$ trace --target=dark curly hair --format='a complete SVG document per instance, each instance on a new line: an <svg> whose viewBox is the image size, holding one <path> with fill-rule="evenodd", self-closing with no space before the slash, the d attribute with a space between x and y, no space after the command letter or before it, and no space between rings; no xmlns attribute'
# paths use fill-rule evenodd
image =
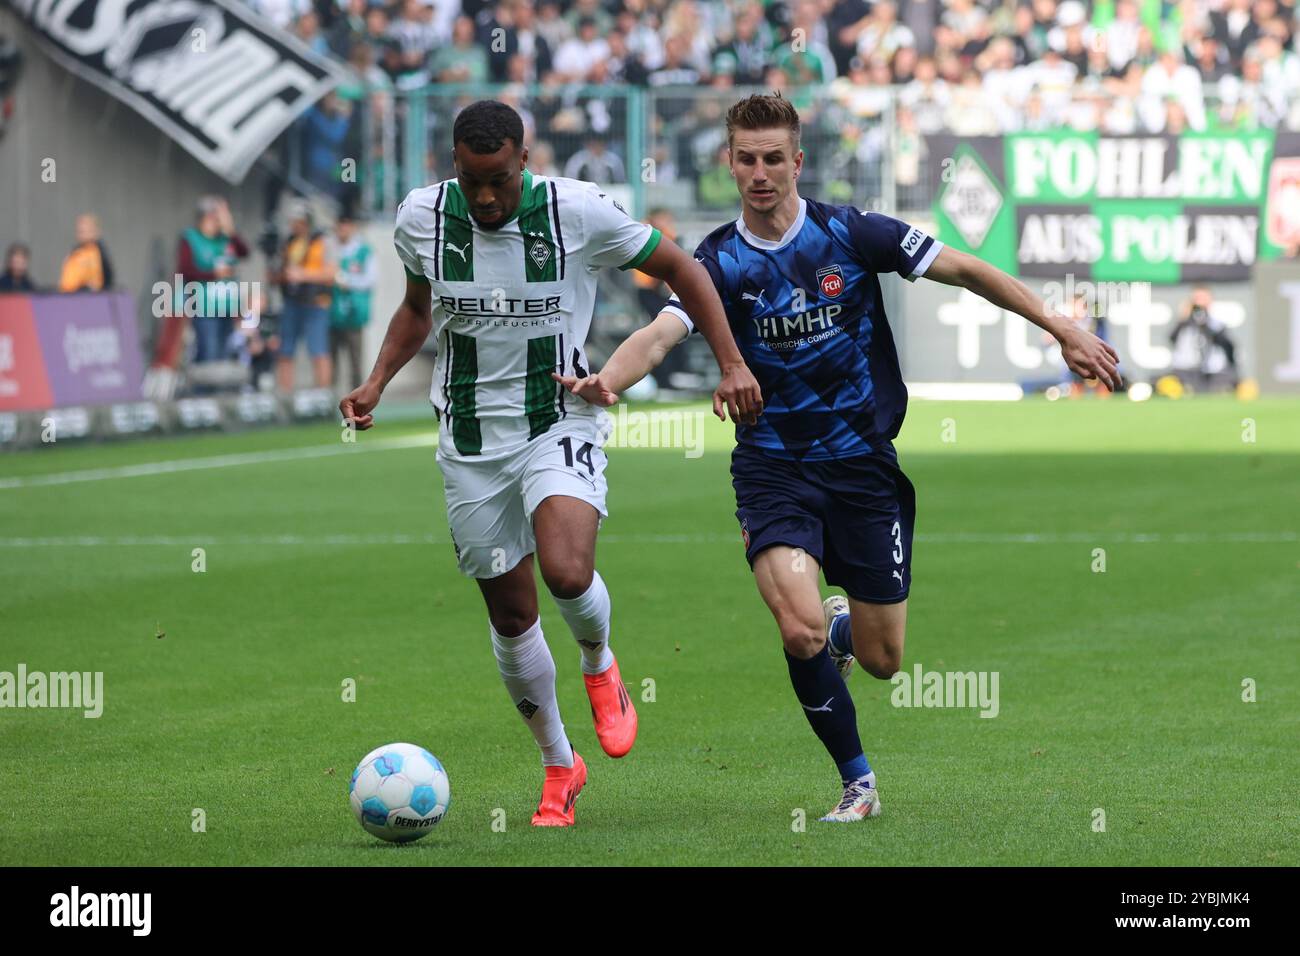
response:
<svg viewBox="0 0 1300 956"><path fill-rule="evenodd" d="M456 117L453 127L453 147L464 142L474 154L488 154L498 152L508 140L512 140L518 148L523 146L524 132L522 120L516 111L508 105L492 100L480 100L465 107Z"/></svg>

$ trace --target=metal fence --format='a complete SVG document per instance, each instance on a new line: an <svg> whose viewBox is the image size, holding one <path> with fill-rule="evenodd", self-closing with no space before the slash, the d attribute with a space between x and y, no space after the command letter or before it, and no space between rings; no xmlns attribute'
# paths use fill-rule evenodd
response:
<svg viewBox="0 0 1300 956"><path fill-rule="evenodd" d="M409 190L453 176L451 131L458 109L480 98L511 104L524 119L530 169L593 181L621 193L633 215L643 219L655 212L672 215L678 244L689 251L710 231L737 214L738 200L725 160L725 115L730 105L759 88L475 85L436 85L417 91L365 91L355 98L351 146L360 157L351 191L363 215L390 222L397 203ZM1107 135L1149 135L1177 130L1180 125L1219 131L1259 128L1300 129L1300 104L1236 84L1205 88L1193 111L1172 100L1104 95L1097 85L1047 93L1027 90L1021 112L1011 115L977 83L951 87L944 98L929 98L925 90L862 86L838 80L828 86L785 91L801 114L804 161L800 192L826 202L850 204L923 224L931 223L945 155L930 155L937 143L1012 132L1063 129ZM648 288L630 273L608 272L602 277L590 350L594 361L658 309ZM674 352L675 369L668 373L684 391L707 379L708 353L700 342Z"/></svg>
<svg viewBox="0 0 1300 956"><path fill-rule="evenodd" d="M480 98L510 103L524 119L532 170L626 186L635 216L656 208L670 209L686 227L735 212L736 198L718 149L725 143L724 116L731 103L761 88L500 85L496 84L444 84L413 91L371 90L354 92L354 130L338 157L343 163L356 152L355 190L362 212L378 218L389 217L407 191L451 176L451 126L458 109ZM818 199L898 214L929 210L933 198L934 168L943 158L926 155L925 136L943 131L967 137L1015 131L996 124L1007 117L977 84L948 88L942 103L903 88L858 86L841 79L826 87L804 87L785 92L801 113L805 158L801 189ZM1016 107L1016 129L1096 129L1113 134L1154 132L1149 101L1105 95L1086 83L1046 103L1036 90ZM1202 94L1204 122L1210 129L1300 128L1300 102L1278 101L1236 82L1225 89L1208 84ZM312 149L296 147L290 163L293 183L312 180L297 164ZM1164 100L1156 105L1157 120L1163 121Z"/></svg>

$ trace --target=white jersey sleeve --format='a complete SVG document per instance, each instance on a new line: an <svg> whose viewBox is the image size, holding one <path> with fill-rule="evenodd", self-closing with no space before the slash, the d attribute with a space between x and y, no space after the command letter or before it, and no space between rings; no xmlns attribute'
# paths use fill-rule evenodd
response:
<svg viewBox="0 0 1300 956"><path fill-rule="evenodd" d="M417 215L417 207L412 193L407 196L398 207L394 232L394 244L398 255L410 275L427 279L416 244L421 231L416 221Z"/></svg>
<svg viewBox="0 0 1300 956"><path fill-rule="evenodd" d="M582 215L584 226L583 256L590 271L608 267L627 269L636 267L646 260L658 245L661 235L658 229L632 219L615 200L594 184L583 191L582 204Z"/></svg>

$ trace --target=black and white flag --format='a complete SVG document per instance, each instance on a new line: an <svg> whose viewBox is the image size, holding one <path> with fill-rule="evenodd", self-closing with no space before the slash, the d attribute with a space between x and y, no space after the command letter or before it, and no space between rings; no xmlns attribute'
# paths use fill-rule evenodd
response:
<svg viewBox="0 0 1300 956"><path fill-rule="evenodd" d="M235 0L9 0L9 4L30 25L56 62L135 109L211 169L234 183L241 181L254 161L293 120L340 81L341 71L291 35L266 23Z"/></svg>

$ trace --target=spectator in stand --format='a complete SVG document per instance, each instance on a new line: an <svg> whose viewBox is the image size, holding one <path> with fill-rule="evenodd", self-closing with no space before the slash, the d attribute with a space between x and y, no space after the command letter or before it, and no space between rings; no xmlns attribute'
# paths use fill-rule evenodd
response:
<svg viewBox="0 0 1300 956"><path fill-rule="evenodd" d="M113 286L113 270L101 237L100 223L94 214L83 214L77 217L75 224L75 234L76 244L63 263L58 291L66 293L87 291L97 292L109 289Z"/></svg>
<svg viewBox="0 0 1300 956"><path fill-rule="evenodd" d="M1111 71L1123 71L1137 54L1139 37L1142 27L1136 0L1120 0L1115 6L1114 19L1105 27L1101 34Z"/></svg>
<svg viewBox="0 0 1300 956"><path fill-rule="evenodd" d="M1043 119L1049 126L1061 123L1069 106L1074 85L1077 79L1077 69L1064 59L1056 49L1049 48L1041 59L1024 68L1025 87L1036 89L1042 100Z"/></svg>
<svg viewBox="0 0 1300 956"><path fill-rule="evenodd" d="M330 52L328 40L320 27L320 20L315 10L307 10L298 17L293 26L293 32L308 48L322 56L329 56Z"/></svg>
<svg viewBox="0 0 1300 956"><path fill-rule="evenodd" d="M431 78L428 66L428 60L432 50L440 43L446 41L449 37L441 35L434 19L435 9L433 5L417 0L404 0L400 14L391 22L388 35L395 43L399 52L394 83L401 90L419 89L427 85Z"/></svg>
<svg viewBox="0 0 1300 956"><path fill-rule="evenodd" d="M341 59L350 60L353 48L366 40L368 29L367 23L369 11L373 9L383 15L383 8L379 6L370 7L367 0L343 0L343 7L326 34L330 53Z"/></svg>
<svg viewBox="0 0 1300 956"><path fill-rule="evenodd" d="M323 388L330 387L332 378L329 334L330 326L329 309L337 271L330 260L324 236L313 229L311 212L304 203L296 206L290 214L291 233L282 255L283 267L277 278L281 285L283 300L280 322L281 345L277 366L277 378L280 389L286 393L295 387L294 360L300 338L305 340L312 361L315 386Z"/></svg>
<svg viewBox="0 0 1300 956"><path fill-rule="evenodd" d="M791 25L787 39L775 51L775 65L788 75L792 83L801 86L831 83L838 76L834 57L824 39L828 34L821 17L821 10L816 0L796 0L793 7Z"/></svg>
<svg viewBox="0 0 1300 956"><path fill-rule="evenodd" d="M1282 40L1270 32L1261 38L1255 47L1260 60L1262 81L1271 89L1277 91L1277 95L1283 103L1294 103L1300 96L1300 57L1286 48Z"/></svg>
<svg viewBox="0 0 1300 956"><path fill-rule="evenodd" d="M244 0L249 7L278 28L285 30L290 30L296 20L304 14L312 10L312 0Z"/></svg>
<svg viewBox="0 0 1300 956"><path fill-rule="evenodd" d="M1226 50L1234 67L1239 67L1246 50L1259 37L1260 29L1251 12L1252 0L1225 0L1222 9L1210 11L1210 18L1214 36Z"/></svg>
<svg viewBox="0 0 1300 956"><path fill-rule="evenodd" d="M596 18L585 17L578 21L577 36L565 42L556 53L554 64L555 76L561 83L587 83L598 63L608 58L610 51L609 44L599 33Z"/></svg>
<svg viewBox="0 0 1300 956"><path fill-rule="evenodd" d="M915 36L908 27L898 22L897 7L893 0L880 0L874 7L866 24L859 32L856 49L857 55L867 62L877 53L882 53L888 58L892 58L899 49L915 46Z"/></svg>
<svg viewBox="0 0 1300 956"><path fill-rule="evenodd" d="M713 165L700 175L697 185L697 200L702 207L717 209L733 209L737 202L737 193L733 175L730 168L728 147L725 143L718 147Z"/></svg>
<svg viewBox="0 0 1300 956"><path fill-rule="evenodd" d="M1110 98L1102 120L1102 128L1107 133L1115 135L1130 135L1141 131L1137 106L1140 99L1144 70L1138 63L1132 62L1121 77L1113 79L1109 82L1106 88Z"/></svg>
<svg viewBox="0 0 1300 956"><path fill-rule="evenodd" d="M342 166L347 138L352 122L352 104L332 91L306 112L301 122L304 148L304 173L308 182L325 193L337 199L341 198L343 189Z"/></svg>
<svg viewBox="0 0 1300 956"><path fill-rule="evenodd" d="M584 148L575 153L565 164L563 176L569 178L602 184L626 182L626 171L622 159L606 146L603 137L588 137Z"/></svg>
<svg viewBox="0 0 1300 956"><path fill-rule="evenodd" d="M386 9L382 6L372 5L367 8L365 15L365 26L362 41L374 49L376 60L382 59L382 47L390 35L391 22Z"/></svg>
<svg viewBox="0 0 1300 956"><path fill-rule="evenodd" d="M250 254L249 246L238 233L227 200L218 196L203 196L196 204L196 224L183 231L178 242L176 274L180 277L180 288L175 290L178 314L191 316L195 330L196 348L195 363L216 362L224 357L226 344L239 311L239 288L233 277L236 264ZM198 283L202 292L195 298L191 283Z"/></svg>
<svg viewBox="0 0 1300 956"><path fill-rule="evenodd" d="M488 81L488 55L485 48L476 43L473 19L463 16L456 19L453 27L452 42L448 45L440 46L433 54L430 61L430 70L435 81L441 83L480 83Z"/></svg>
<svg viewBox="0 0 1300 956"><path fill-rule="evenodd" d="M914 114L918 130L927 135L938 133L944 128L944 113L948 107L951 98L948 83L939 77L935 61L932 57L923 57L918 61L915 78L899 91L900 102Z"/></svg>
<svg viewBox="0 0 1300 956"><path fill-rule="evenodd" d="M664 61L660 68L652 71L647 79L648 85L652 87L674 85L693 86L699 84L702 78L700 72L686 62L689 45L685 39L677 36L671 36L666 40Z"/></svg>
<svg viewBox="0 0 1300 956"><path fill-rule="evenodd" d="M648 74L644 67L628 47L626 37L617 30L607 35L611 54L606 61L598 64L593 74L595 82L599 85L614 84L643 86Z"/></svg>
<svg viewBox="0 0 1300 956"><path fill-rule="evenodd" d="M1063 29L1062 52L1063 59L1075 67L1077 76L1081 77L1086 74L1088 63L1088 47L1085 42L1085 32L1084 21L1080 21L1071 24Z"/></svg>
<svg viewBox="0 0 1300 956"><path fill-rule="evenodd" d="M559 50L564 44L575 36L575 30L561 14L561 5L559 0L541 0L538 6L538 14L536 28L538 34L544 38L550 50L557 54Z"/></svg>
<svg viewBox="0 0 1300 956"><path fill-rule="evenodd" d="M999 134L1001 130L999 115L982 87L980 77L974 73L968 73L957 87L953 89L945 119L945 125L952 132L963 137Z"/></svg>
<svg viewBox="0 0 1300 956"><path fill-rule="evenodd" d="M1199 71L1204 82L1209 83L1217 83L1225 78L1233 75L1227 53L1216 38L1212 36L1201 36L1191 51L1194 58L1194 65Z"/></svg>
<svg viewBox="0 0 1300 956"><path fill-rule="evenodd" d="M333 254L338 270L333 291L330 320L331 358L336 376L342 378L341 353L347 352L350 375L346 390L359 388L364 377L362 362L362 331L371 319L371 294L377 279L377 261L369 244L358 234L356 220L348 213L339 216L336 226L336 247Z"/></svg>
<svg viewBox="0 0 1300 956"><path fill-rule="evenodd" d="M564 17L577 34L581 35L583 22L589 20L593 21L598 34L604 36L614 27L614 21L612 15L603 8L601 0L572 0Z"/></svg>
<svg viewBox="0 0 1300 956"><path fill-rule="evenodd" d="M559 177L561 173L555 161L555 155L554 148L549 141L533 137L531 149L530 147L528 166L538 175L550 177Z"/></svg>
<svg viewBox="0 0 1300 956"><path fill-rule="evenodd" d="M994 112L1001 130L1011 132L1019 127L1020 107L1024 93L1024 69L1015 65L1015 46L1007 37L996 37L976 61L976 65L982 76L982 86L988 98L987 107Z"/></svg>
<svg viewBox="0 0 1300 956"><path fill-rule="evenodd" d="M1179 61L1179 56L1172 51L1161 52L1157 65L1145 71L1142 86L1142 99L1139 109L1147 132L1157 133L1165 130L1167 114L1165 103L1168 98L1176 100L1190 128L1199 132L1206 129L1205 107L1200 73L1194 67Z"/></svg>
<svg viewBox="0 0 1300 956"><path fill-rule="evenodd" d="M871 4L865 0L841 0L835 3L827 16L827 44L835 58L837 71L841 75L847 75L852 60L857 54L857 46L860 34L873 19Z"/></svg>
<svg viewBox="0 0 1300 956"><path fill-rule="evenodd" d="M887 63L891 73L891 85L898 85L906 84L915 78L916 67L919 61L919 55L915 46L905 46L898 49Z"/></svg>
<svg viewBox="0 0 1300 956"><path fill-rule="evenodd" d="M772 36L770 27L763 19L761 9L756 5L751 4L743 7L736 17L733 36L729 42L718 47L713 56L712 69L715 76L720 74L727 75L734 85L750 86L760 83L766 70L772 63Z"/></svg>
<svg viewBox="0 0 1300 956"><path fill-rule="evenodd" d="M1220 120L1229 127L1248 130L1276 128L1286 116L1289 105L1284 84L1278 77L1269 83L1265 78L1263 57L1259 44L1247 50L1242 59L1241 76L1226 76L1219 84L1221 103L1219 114Z"/></svg>
<svg viewBox="0 0 1300 956"><path fill-rule="evenodd" d="M32 293L38 291L29 274L30 252L28 246L20 242L14 242L8 248L5 255L5 271L0 277L0 292Z"/></svg>
<svg viewBox="0 0 1300 956"><path fill-rule="evenodd" d="M1013 38L1017 48L1017 64L1023 66L1040 58L1049 46L1048 37L1055 20L1056 7L1055 0L1033 0L1032 5L1018 7L1014 16L1014 25Z"/></svg>
<svg viewBox="0 0 1300 956"><path fill-rule="evenodd" d="M657 29L649 22L650 18L642 18L626 4L618 13L616 20L618 31L625 36L629 53L647 73L662 66L664 56L663 41ZM756 15L761 19L761 9Z"/></svg>
<svg viewBox="0 0 1300 956"><path fill-rule="evenodd" d="M504 48L499 55L495 53L488 59L493 81L536 83L552 72L552 51L544 36L537 30L536 15L532 0L502 0L497 4L495 16L496 23L490 25L483 44L485 49L492 50L491 28L499 25L504 31ZM523 58L524 66L512 75L511 62L516 57Z"/></svg>

